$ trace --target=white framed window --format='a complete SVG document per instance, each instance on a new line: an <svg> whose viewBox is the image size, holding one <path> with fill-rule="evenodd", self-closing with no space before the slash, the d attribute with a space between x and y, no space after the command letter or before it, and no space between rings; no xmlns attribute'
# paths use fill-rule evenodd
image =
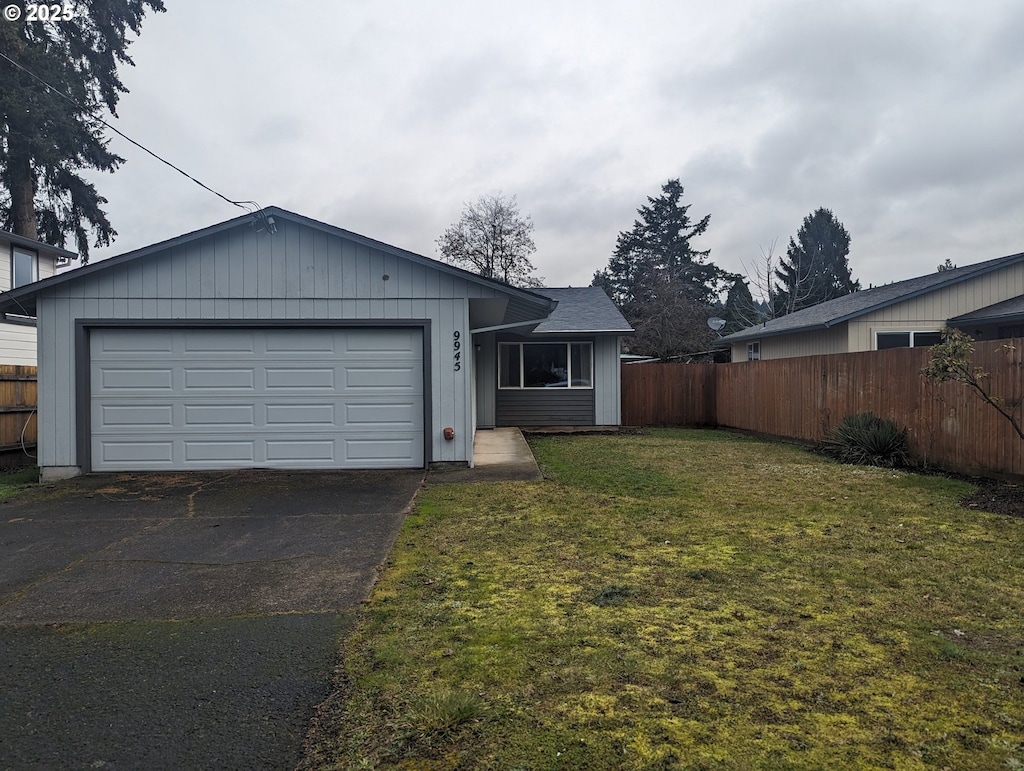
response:
<svg viewBox="0 0 1024 771"><path fill-rule="evenodd" d="M747 361L756 361L760 359L760 345L759 341L753 342L747 344Z"/></svg>
<svg viewBox="0 0 1024 771"><path fill-rule="evenodd" d="M556 388L593 389L593 359L592 342L582 342L546 343L498 343L498 384L500 389Z"/></svg>
<svg viewBox="0 0 1024 771"><path fill-rule="evenodd" d="M17 246L12 246L11 264L12 288L17 288L35 282L38 278L38 253L32 250Z"/></svg>
<svg viewBox="0 0 1024 771"><path fill-rule="evenodd" d="M883 350L895 348L920 347L929 347L937 344L942 341L941 331L891 331L881 332L875 332L876 340L876 350Z"/></svg>

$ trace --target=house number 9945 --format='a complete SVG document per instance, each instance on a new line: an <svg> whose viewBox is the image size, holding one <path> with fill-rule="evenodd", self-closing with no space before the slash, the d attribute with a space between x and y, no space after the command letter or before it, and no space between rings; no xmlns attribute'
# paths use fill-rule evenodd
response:
<svg viewBox="0 0 1024 771"><path fill-rule="evenodd" d="M461 370L462 362L462 352L461 333L458 329L453 332L453 369L456 373Z"/></svg>

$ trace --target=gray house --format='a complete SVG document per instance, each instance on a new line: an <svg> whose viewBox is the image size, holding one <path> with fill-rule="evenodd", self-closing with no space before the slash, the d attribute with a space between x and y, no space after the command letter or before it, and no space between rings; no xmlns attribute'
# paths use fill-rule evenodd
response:
<svg viewBox="0 0 1024 771"><path fill-rule="evenodd" d="M275 207L248 215L15 289L0 298L0 310L37 315L39 335L39 462L45 479L93 471L190 470L247 467L314 468L422 467L433 462L473 463L473 436L478 427L548 424L617 425L620 420L619 354L621 337L633 331L599 288L522 290Z"/></svg>

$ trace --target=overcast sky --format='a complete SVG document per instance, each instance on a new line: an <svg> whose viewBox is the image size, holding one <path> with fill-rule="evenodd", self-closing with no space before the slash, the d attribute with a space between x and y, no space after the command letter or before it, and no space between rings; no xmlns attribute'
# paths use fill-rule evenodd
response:
<svg viewBox="0 0 1024 771"><path fill-rule="evenodd" d="M1016 0L855 0L843 3L791 0L517 2L457 1L304 2L166 0L167 13L148 16L130 52L137 66L126 69L117 127L228 197L275 205L427 256L438 257L435 239L480 194L514 195L535 223L535 266L550 286L584 285L607 263L618 233L631 227L638 208L670 178L680 177L693 219L711 214L710 228L698 243L726 271L749 272L772 244L780 255L806 215L821 205L831 209L852 235L850 265L864 287L931 272L947 257L960 266L1024 250L1024 4ZM113 248L95 251L94 261L235 217L237 210L116 137L111 146L128 161L115 175L96 178L119 236Z"/></svg>

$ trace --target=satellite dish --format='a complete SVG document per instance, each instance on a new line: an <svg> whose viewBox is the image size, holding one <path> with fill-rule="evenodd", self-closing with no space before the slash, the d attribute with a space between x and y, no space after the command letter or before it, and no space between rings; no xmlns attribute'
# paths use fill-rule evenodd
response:
<svg viewBox="0 0 1024 771"><path fill-rule="evenodd" d="M707 326L712 330L718 333L726 326L727 322L726 320L719 317L712 317L707 320Z"/></svg>

